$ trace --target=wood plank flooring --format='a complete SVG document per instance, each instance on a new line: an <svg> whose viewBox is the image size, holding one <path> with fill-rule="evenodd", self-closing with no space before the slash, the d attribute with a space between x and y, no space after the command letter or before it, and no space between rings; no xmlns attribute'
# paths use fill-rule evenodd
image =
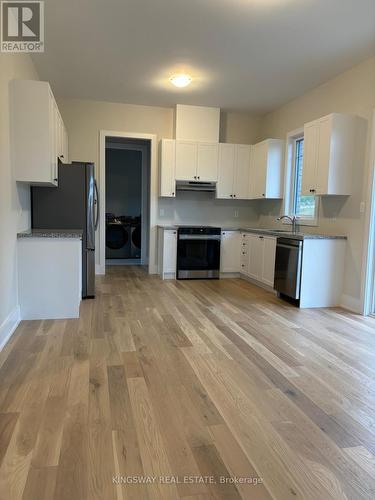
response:
<svg viewBox="0 0 375 500"><path fill-rule="evenodd" d="M367 500L375 498L375 319L360 317L338 309L301 311L279 300L273 295L242 280L200 281L161 281L157 276L148 276L142 267L115 267L98 280L97 299L82 302L80 320L23 321L0 355L0 498L6 500L25 500L226 499L279 500L296 499L319 500Z"/></svg>

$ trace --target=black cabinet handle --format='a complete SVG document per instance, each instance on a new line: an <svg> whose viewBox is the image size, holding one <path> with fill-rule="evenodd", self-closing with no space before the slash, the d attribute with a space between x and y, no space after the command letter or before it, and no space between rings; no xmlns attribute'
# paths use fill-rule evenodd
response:
<svg viewBox="0 0 375 500"><path fill-rule="evenodd" d="M58 178L55 178L53 179L55 183L56 182L58 181Z"/></svg>
<svg viewBox="0 0 375 500"><path fill-rule="evenodd" d="M172 192L172 196L176 195L174 194L176 193Z"/></svg>
<svg viewBox="0 0 375 500"><path fill-rule="evenodd" d="M259 236L259 239L264 239L264 237L263 236Z"/></svg>

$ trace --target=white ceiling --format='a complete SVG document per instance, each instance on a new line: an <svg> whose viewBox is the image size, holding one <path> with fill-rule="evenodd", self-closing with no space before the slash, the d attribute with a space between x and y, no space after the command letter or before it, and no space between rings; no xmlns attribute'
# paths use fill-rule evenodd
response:
<svg viewBox="0 0 375 500"><path fill-rule="evenodd" d="M165 106L171 106L177 103L218 106L225 109L265 112L299 95L336 75L375 53L375 0L45 0L46 50L44 54L35 54L33 58L42 79L50 81L57 96ZM168 81L169 75L178 70L189 72L195 79L187 89L174 89Z"/></svg>

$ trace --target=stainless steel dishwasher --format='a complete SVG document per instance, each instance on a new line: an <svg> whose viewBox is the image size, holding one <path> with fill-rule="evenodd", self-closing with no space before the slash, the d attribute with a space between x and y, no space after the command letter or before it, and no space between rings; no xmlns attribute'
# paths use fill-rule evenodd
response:
<svg viewBox="0 0 375 500"><path fill-rule="evenodd" d="M285 296L299 301L300 295L303 245L303 241L291 238L279 237L277 240L276 251L274 289L282 296Z"/></svg>

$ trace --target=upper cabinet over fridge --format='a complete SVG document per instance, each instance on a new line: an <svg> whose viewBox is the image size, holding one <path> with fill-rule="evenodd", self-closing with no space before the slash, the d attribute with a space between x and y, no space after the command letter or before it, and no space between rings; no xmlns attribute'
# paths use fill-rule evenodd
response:
<svg viewBox="0 0 375 500"><path fill-rule="evenodd" d="M12 164L15 174L15 180L29 183L35 185L58 186L58 161L68 164L68 136L54 96L48 82L25 80L14 80L10 83L11 103L11 128Z"/></svg>

